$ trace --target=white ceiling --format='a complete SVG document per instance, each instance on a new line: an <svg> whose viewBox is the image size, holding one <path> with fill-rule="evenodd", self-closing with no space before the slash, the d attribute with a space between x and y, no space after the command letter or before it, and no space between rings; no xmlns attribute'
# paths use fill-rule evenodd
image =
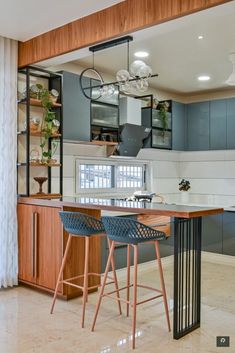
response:
<svg viewBox="0 0 235 353"><path fill-rule="evenodd" d="M0 0L0 35L5 37L23 41L25 41L33 37L70 22L77 19L111 6L124 0L49 0L6 0L8 1Z"/></svg>
<svg viewBox="0 0 235 353"><path fill-rule="evenodd" d="M145 50L149 52L150 56L144 61L152 67L154 73L158 73L159 77L150 81L153 87L183 94L194 93L201 91L224 89L229 88L225 83L232 70L232 66L228 59L229 52L235 52L235 1L232 2L219 6L188 16L134 33L134 41L130 43L131 55L131 60L135 59L132 54L138 50ZM101 51L95 54L95 66L101 71L114 74L121 68L126 68L126 46L124 45ZM83 50L78 54L81 59L74 61L80 65L85 66L91 65L91 57L87 50ZM196 78L200 75L207 75L211 76L211 80L207 82L199 82ZM204 35L204 40L198 40L198 35Z"/></svg>

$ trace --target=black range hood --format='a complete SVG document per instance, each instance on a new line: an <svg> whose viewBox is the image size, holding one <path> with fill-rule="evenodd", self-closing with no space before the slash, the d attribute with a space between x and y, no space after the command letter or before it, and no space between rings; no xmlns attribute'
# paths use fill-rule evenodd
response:
<svg viewBox="0 0 235 353"><path fill-rule="evenodd" d="M120 139L121 141L118 146L117 151L120 156L131 156L136 157L139 151L143 146L143 144L144 140L148 137L151 131L151 128L147 128L143 126L139 125L131 124L127 123L120 126Z"/></svg>

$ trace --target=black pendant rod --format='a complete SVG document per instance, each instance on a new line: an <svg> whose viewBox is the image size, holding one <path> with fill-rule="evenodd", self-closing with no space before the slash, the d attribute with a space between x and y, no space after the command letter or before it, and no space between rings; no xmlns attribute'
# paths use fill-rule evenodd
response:
<svg viewBox="0 0 235 353"><path fill-rule="evenodd" d="M115 81L113 82L103 83L96 85L82 88L85 90L89 89L98 88L102 86L102 87L105 86L121 84L123 83L123 84L127 81ZM127 82L138 81L142 79L145 80L143 79L148 79L156 77L158 77L158 74L153 74L150 76L142 77L138 77L127 80L129 81Z"/></svg>

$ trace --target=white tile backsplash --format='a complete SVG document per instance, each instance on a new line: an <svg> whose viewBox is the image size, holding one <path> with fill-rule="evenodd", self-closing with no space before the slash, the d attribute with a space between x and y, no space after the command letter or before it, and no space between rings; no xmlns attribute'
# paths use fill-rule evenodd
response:
<svg viewBox="0 0 235 353"><path fill-rule="evenodd" d="M180 167L179 162L160 161L156 161L158 162L153 162L153 168L152 166L153 174L153 178L180 178Z"/></svg>
<svg viewBox="0 0 235 353"><path fill-rule="evenodd" d="M150 181L148 187L149 190L164 195L166 202L173 203L184 203L218 205L235 205L235 151L231 150L223 151L202 151L188 152L166 151L151 149L141 149L136 159L149 161L150 165ZM75 195L75 158L97 157L97 159L104 157L104 150L92 146L64 143L64 196ZM178 185L182 178L188 179L191 184L191 189L187 192L179 192ZM53 177L58 177L58 170L54 168Z"/></svg>

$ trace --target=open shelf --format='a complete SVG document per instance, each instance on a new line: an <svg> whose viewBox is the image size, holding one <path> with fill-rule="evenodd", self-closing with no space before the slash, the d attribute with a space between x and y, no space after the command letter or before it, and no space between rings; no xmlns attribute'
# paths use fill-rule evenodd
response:
<svg viewBox="0 0 235 353"><path fill-rule="evenodd" d="M38 131L36 132L30 132L30 136L42 137L46 134L44 132ZM49 137L52 138L57 138L63 136L59 133L55 133L57 134L53 134ZM26 135L27 132L25 131L18 131L17 134L20 135Z"/></svg>
<svg viewBox="0 0 235 353"><path fill-rule="evenodd" d="M53 164L49 164L35 163L30 162L30 164L29 162L30 167L59 167L62 165L58 163ZM27 163L17 163L17 166L20 167L27 166Z"/></svg>
<svg viewBox="0 0 235 353"><path fill-rule="evenodd" d="M36 99L32 98L30 98L29 103L32 106L37 106L42 107L42 103L41 100ZM27 102L27 100L25 99L21 99L23 100L19 100L18 103L21 104L26 104ZM60 107L63 105L60 103L54 103L52 106L56 108L56 107Z"/></svg>
<svg viewBox="0 0 235 353"><path fill-rule="evenodd" d="M33 198L44 199L57 199L62 197L62 195L60 194L55 194L45 193L43 194L29 194L31 195L29 197Z"/></svg>

